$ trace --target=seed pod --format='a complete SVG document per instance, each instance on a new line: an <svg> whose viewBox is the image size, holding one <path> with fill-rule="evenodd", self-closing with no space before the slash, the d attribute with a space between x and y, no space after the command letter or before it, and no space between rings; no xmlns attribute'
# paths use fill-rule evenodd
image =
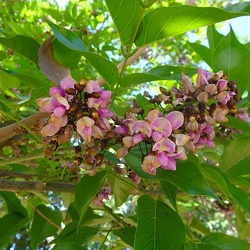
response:
<svg viewBox="0 0 250 250"><path fill-rule="evenodd" d="M77 92L76 89L72 88L69 88L65 90L67 94L72 95L76 95Z"/></svg>

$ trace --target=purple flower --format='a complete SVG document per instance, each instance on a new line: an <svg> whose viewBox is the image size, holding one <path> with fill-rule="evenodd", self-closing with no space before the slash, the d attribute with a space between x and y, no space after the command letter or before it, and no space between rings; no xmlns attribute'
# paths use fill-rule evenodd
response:
<svg viewBox="0 0 250 250"><path fill-rule="evenodd" d="M167 119L164 117L160 117L156 118L151 122L149 127L153 130L159 132L163 134L161 135L168 137L170 136L172 132L172 128L171 124L168 119Z"/></svg>
<svg viewBox="0 0 250 250"><path fill-rule="evenodd" d="M67 96L66 95L66 94L65 90L58 86L50 88L49 94L51 95L49 96L57 95L57 94L63 97Z"/></svg>
<svg viewBox="0 0 250 250"><path fill-rule="evenodd" d="M68 77L63 78L60 83L61 87L66 90L66 89L73 88L74 88L74 86L77 82L70 76L66 76Z"/></svg>

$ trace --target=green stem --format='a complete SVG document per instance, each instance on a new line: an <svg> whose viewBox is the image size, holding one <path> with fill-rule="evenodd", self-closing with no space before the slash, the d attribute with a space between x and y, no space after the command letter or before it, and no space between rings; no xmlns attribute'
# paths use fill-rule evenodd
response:
<svg viewBox="0 0 250 250"><path fill-rule="evenodd" d="M9 117L11 119L15 121L19 124L31 134L33 135L35 139L39 142L41 142L41 140L37 135L33 133L29 127L27 126L21 121L14 117L8 113L7 114L4 110L0 109L0 114L4 115L5 117Z"/></svg>
<svg viewBox="0 0 250 250"><path fill-rule="evenodd" d="M10 164L22 162L36 159L40 159L45 157L44 153L40 153L42 154L33 155L20 158L13 158L0 162L0 166L2 166Z"/></svg>

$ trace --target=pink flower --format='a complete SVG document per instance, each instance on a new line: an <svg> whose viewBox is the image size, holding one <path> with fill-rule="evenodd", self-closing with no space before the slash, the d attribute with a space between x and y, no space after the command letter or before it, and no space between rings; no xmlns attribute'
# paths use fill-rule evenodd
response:
<svg viewBox="0 0 250 250"><path fill-rule="evenodd" d="M63 89L75 88L74 87L74 85L77 83L70 75L66 77L61 80L60 84Z"/></svg>
<svg viewBox="0 0 250 250"><path fill-rule="evenodd" d="M151 123L154 119L159 117L159 110L158 109L154 109L149 111L147 116L146 119L147 120Z"/></svg>
<svg viewBox="0 0 250 250"><path fill-rule="evenodd" d="M85 91L90 94L94 92L99 92L100 90L100 85L98 84L99 83L93 80L89 80L91 81L88 81L85 87Z"/></svg>
<svg viewBox="0 0 250 250"><path fill-rule="evenodd" d="M136 132L140 132L146 135L148 136L146 137L150 137L151 135L151 130L149 124L149 122L148 121L140 120L135 120L137 121L132 121L128 126L131 134L133 135Z"/></svg>
<svg viewBox="0 0 250 250"><path fill-rule="evenodd" d="M184 117L182 113L178 111L173 111L169 113L166 117L167 119L170 123L173 130L175 130L179 128L183 125L184 119Z"/></svg>
<svg viewBox="0 0 250 250"><path fill-rule="evenodd" d="M195 92L195 90L193 84L188 76L186 76L183 72L182 74L182 81L184 89L184 93L187 94L189 94Z"/></svg>
<svg viewBox="0 0 250 250"><path fill-rule="evenodd" d="M230 100L230 96L228 92L224 91L221 92L216 95L216 98L221 104L226 105L229 100Z"/></svg>
<svg viewBox="0 0 250 250"><path fill-rule="evenodd" d="M177 146L182 146L186 144L190 139L191 138L187 135L181 134L173 134L173 138L174 136L176 140L175 142Z"/></svg>
<svg viewBox="0 0 250 250"><path fill-rule="evenodd" d="M162 168L166 170L176 170L176 162L174 158L175 157L169 156L168 156L166 152L159 152L157 155L157 157L161 165L161 169Z"/></svg>
<svg viewBox="0 0 250 250"><path fill-rule="evenodd" d="M128 127L124 126L120 126L115 128L116 133L123 135L121 134L127 134L129 131Z"/></svg>
<svg viewBox="0 0 250 250"><path fill-rule="evenodd" d="M63 97L57 94L55 95L54 95L50 98L42 98L37 100L37 103L41 110L41 111L45 111L50 113L54 113L56 115L54 116L60 117L64 115L66 111L67 110L68 110L70 106L66 98Z"/></svg>
<svg viewBox="0 0 250 250"><path fill-rule="evenodd" d="M201 68L199 68L198 71L198 75L196 80L197 86L198 88L204 85L207 85L208 83L207 79L208 77L208 72L205 70Z"/></svg>
<svg viewBox="0 0 250 250"><path fill-rule="evenodd" d="M234 116L246 122L250 122L250 118L247 112L247 108L240 108L237 110L237 114Z"/></svg>
<svg viewBox="0 0 250 250"><path fill-rule="evenodd" d="M217 88L219 92L227 90L228 86L227 88L228 81L224 79L219 79L216 84Z"/></svg>
<svg viewBox="0 0 250 250"><path fill-rule="evenodd" d="M209 84L205 87L205 91L210 95L213 95L217 90L217 88L215 84Z"/></svg>
<svg viewBox="0 0 250 250"><path fill-rule="evenodd" d="M153 151L157 151L161 152L165 151L169 153L171 153L175 152L176 146L176 145L173 141L168 138L165 137L163 138L159 141L155 143L152 149Z"/></svg>
<svg viewBox="0 0 250 250"><path fill-rule="evenodd" d="M65 90L58 86L50 88L49 95L50 93L50 96L56 95L57 94L63 97L65 97L66 93Z"/></svg>
<svg viewBox="0 0 250 250"><path fill-rule="evenodd" d="M83 139L85 142L89 144L91 141L92 131L92 127L94 124L94 120L88 117L85 116L81 118L77 121L77 131Z"/></svg>
<svg viewBox="0 0 250 250"><path fill-rule="evenodd" d="M143 161L142 168L144 171L150 174L156 175L154 174L156 174L156 170L159 166L160 168L160 163L158 159L155 155L148 155L146 156L145 156Z"/></svg>
<svg viewBox="0 0 250 250"><path fill-rule="evenodd" d="M171 124L168 119L167 119L163 117L157 117L159 118L155 118L151 123L149 127L153 130L162 133L162 135L168 137L170 136L172 132L172 128Z"/></svg>
<svg viewBox="0 0 250 250"><path fill-rule="evenodd" d="M59 132L60 128L66 126L68 122L68 117L66 115L59 117L58 117L53 114L52 114L49 120L49 123L41 130L41 134L45 136L52 136Z"/></svg>
<svg viewBox="0 0 250 250"><path fill-rule="evenodd" d="M227 108L223 108L219 106L216 106L216 108L212 115L212 117L215 121L223 123L223 122L227 122L228 120L225 116L227 113L228 115L228 110Z"/></svg>

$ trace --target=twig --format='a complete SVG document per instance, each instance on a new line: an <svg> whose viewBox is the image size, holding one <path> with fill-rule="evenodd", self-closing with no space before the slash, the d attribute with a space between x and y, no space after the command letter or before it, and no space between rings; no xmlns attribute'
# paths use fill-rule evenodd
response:
<svg viewBox="0 0 250 250"><path fill-rule="evenodd" d="M1 128L0 129L0 142L6 141L7 140L17 135L21 134L25 132L25 130L21 124L19 123L21 122L16 122L12 124ZM38 112L21 121L25 126L30 128L34 126L43 118L47 118L49 115L48 113Z"/></svg>
<svg viewBox="0 0 250 250"><path fill-rule="evenodd" d="M28 199L19 193L18 194L34 209L41 217L42 217L46 220L52 225L57 228L57 229L61 231L62 230L61 227L60 227L48 218L38 209L31 203L30 203Z"/></svg>
<svg viewBox="0 0 250 250"><path fill-rule="evenodd" d="M16 181L4 179L0 179L0 190L11 191L15 192L26 191L32 191L45 192L52 191L57 192L74 193L75 191L76 186L73 184L58 182L54 183L54 182L32 181L34 182L28 181Z"/></svg>

